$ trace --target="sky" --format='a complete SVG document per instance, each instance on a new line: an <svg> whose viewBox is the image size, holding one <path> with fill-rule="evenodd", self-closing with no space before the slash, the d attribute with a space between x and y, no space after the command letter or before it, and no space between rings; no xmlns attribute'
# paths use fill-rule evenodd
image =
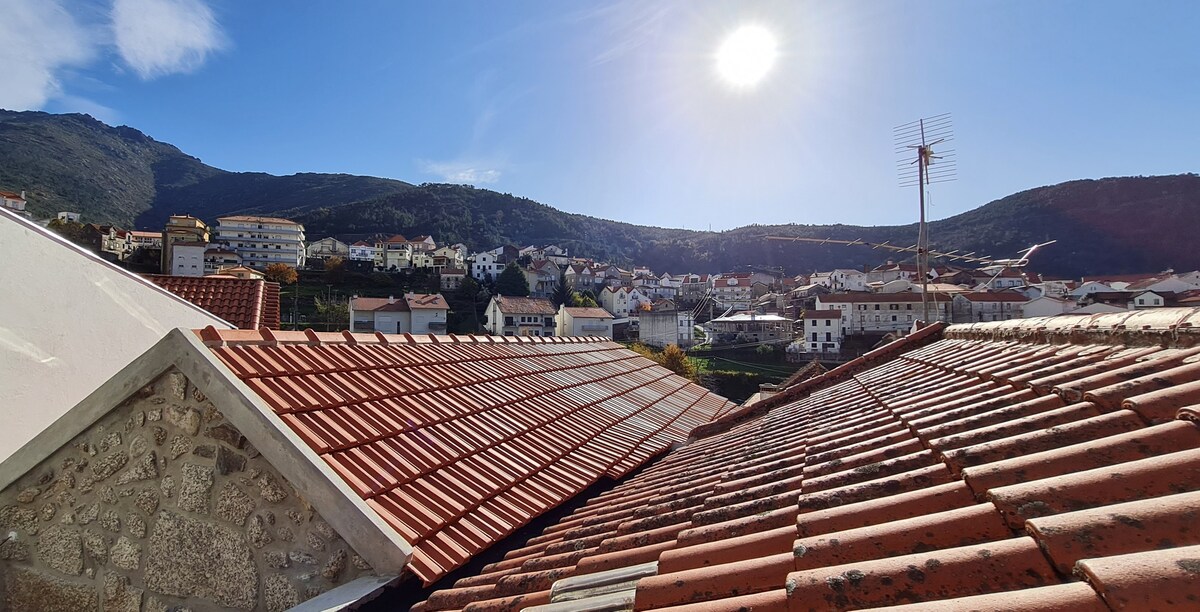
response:
<svg viewBox="0 0 1200 612"><path fill-rule="evenodd" d="M899 185L893 129L922 117L951 113L954 139L935 148L956 156L955 181L929 186L930 218L947 218L1021 190L1074 179L1200 171L1200 4L1189 0L1144 3L1089 0L763 2L686 0L596 2L545 0L285 2L278 0L1 0L0 108L87 113L109 124L131 126L221 169L272 173L335 172L389 177L410 182L457 182L527 197L562 210L645 225L720 230L756 223L891 225L917 220L917 188ZM756 86L734 86L718 75L716 52L729 35L749 24L772 33L779 54Z"/></svg>

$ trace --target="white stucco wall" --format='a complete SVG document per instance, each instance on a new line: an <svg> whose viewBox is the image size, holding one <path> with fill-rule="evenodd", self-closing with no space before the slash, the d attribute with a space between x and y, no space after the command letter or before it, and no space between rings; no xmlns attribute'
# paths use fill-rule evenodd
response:
<svg viewBox="0 0 1200 612"><path fill-rule="evenodd" d="M0 314L0 422L0 462L176 327L201 328L209 325L230 329L230 324L130 273L109 264L40 227L0 211Z"/></svg>

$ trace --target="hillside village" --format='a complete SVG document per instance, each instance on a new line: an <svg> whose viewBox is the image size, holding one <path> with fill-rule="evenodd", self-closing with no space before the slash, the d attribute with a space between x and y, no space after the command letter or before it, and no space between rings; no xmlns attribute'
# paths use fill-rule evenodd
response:
<svg viewBox="0 0 1200 612"><path fill-rule="evenodd" d="M336 269L363 274L394 275L419 271L430 289L385 297L345 295L346 327L354 332L437 334L453 331L508 336L601 336L653 346L771 347L785 352L790 361L846 361L884 341L905 335L922 318L948 323L974 323L1068 314L1096 314L1200 304L1200 272L1093 275L1077 279L1052 279L1015 267L996 266L974 269L936 264L922 284L916 264L888 260L870 269L838 269L791 276L765 268L742 271L656 271L644 266L622 266L575 256L557 245L505 245L472 253L465 244L440 245L433 236L369 234L346 240L331 236L309 241L302 224L283 218L232 215L217 218L215 226L190 215L172 215L161 233L121 229L112 225L78 224L78 214L63 212L48 225L61 231L72 226L80 241L111 261L160 267L156 282L169 287L164 277L267 279L272 266L314 271ZM451 301L444 296L463 291L465 286L482 298L471 299L477 309L467 329L450 329ZM5 208L23 213L24 196L4 191ZM283 324L302 325L284 304L271 307ZM506 269L516 282L501 282Z"/></svg>

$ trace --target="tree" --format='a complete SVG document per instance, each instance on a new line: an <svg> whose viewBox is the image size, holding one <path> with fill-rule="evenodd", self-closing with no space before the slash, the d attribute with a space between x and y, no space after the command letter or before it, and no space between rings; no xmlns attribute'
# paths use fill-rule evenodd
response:
<svg viewBox="0 0 1200 612"><path fill-rule="evenodd" d="M697 371L695 366L689 359L684 351L676 344L669 344L658 357L657 361L664 367L688 379L695 380L697 376Z"/></svg>
<svg viewBox="0 0 1200 612"><path fill-rule="evenodd" d="M599 307L598 303L590 296L590 292L573 292L571 298L570 305L574 307Z"/></svg>
<svg viewBox="0 0 1200 612"><path fill-rule="evenodd" d="M278 283L282 285L287 285L294 284L298 279L298 273L294 268L283 263L272 263L265 268L264 273L266 280Z"/></svg>
<svg viewBox="0 0 1200 612"><path fill-rule="evenodd" d="M558 281L550 298L556 308L562 306L563 304L572 305L572 298L574 293L568 286L565 267L560 273Z"/></svg>
<svg viewBox="0 0 1200 612"><path fill-rule="evenodd" d="M341 284L345 274L345 260L339 256L333 256L325 261L324 268L325 271L324 276L327 283L332 284Z"/></svg>
<svg viewBox="0 0 1200 612"><path fill-rule="evenodd" d="M497 279L495 285L495 293L499 295L514 297L525 297L529 296L530 292L528 281L523 271L514 263L510 262L500 274Z"/></svg>
<svg viewBox="0 0 1200 612"><path fill-rule="evenodd" d="M349 322L349 306L348 301L344 300L333 299L325 300L318 296L314 298L314 305L318 319L325 323L326 331L334 330L347 329Z"/></svg>

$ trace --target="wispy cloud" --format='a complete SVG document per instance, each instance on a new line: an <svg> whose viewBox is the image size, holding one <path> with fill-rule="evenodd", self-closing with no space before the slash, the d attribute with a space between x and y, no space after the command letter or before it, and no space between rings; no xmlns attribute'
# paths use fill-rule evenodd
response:
<svg viewBox="0 0 1200 612"><path fill-rule="evenodd" d="M58 0L0 0L0 42L0 77L5 85L0 88L0 107L12 109L40 109L48 100L62 93L59 75L62 70L88 63L94 56L94 38L66 11Z"/></svg>
<svg viewBox="0 0 1200 612"><path fill-rule="evenodd" d="M669 25L668 16L674 12L676 8L672 2L654 3L647 3L639 1L626 1L606 8L602 11L594 14L592 18L603 18L610 22L611 29L604 48L593 57L592 65L601 65L621 58L637 50L657 38L665 27Z"/></svg>
<svg viewBox="0 0 1200 612"><path fill-rule="evenodd" d="M418 163L423 173L437 177L443 182L475 185L496 183L502 175L501 170L466 162L436 162L423 160Z"/></svg>
<svg viewBox="0 0 1200 612"><path fill-rule="evenodd" d="M200 0L114 0L111 18L115 45L124 62L145 80L171 74L191 72L200 67L211 54L225 47L226 40L210 8Z"/></svg>

